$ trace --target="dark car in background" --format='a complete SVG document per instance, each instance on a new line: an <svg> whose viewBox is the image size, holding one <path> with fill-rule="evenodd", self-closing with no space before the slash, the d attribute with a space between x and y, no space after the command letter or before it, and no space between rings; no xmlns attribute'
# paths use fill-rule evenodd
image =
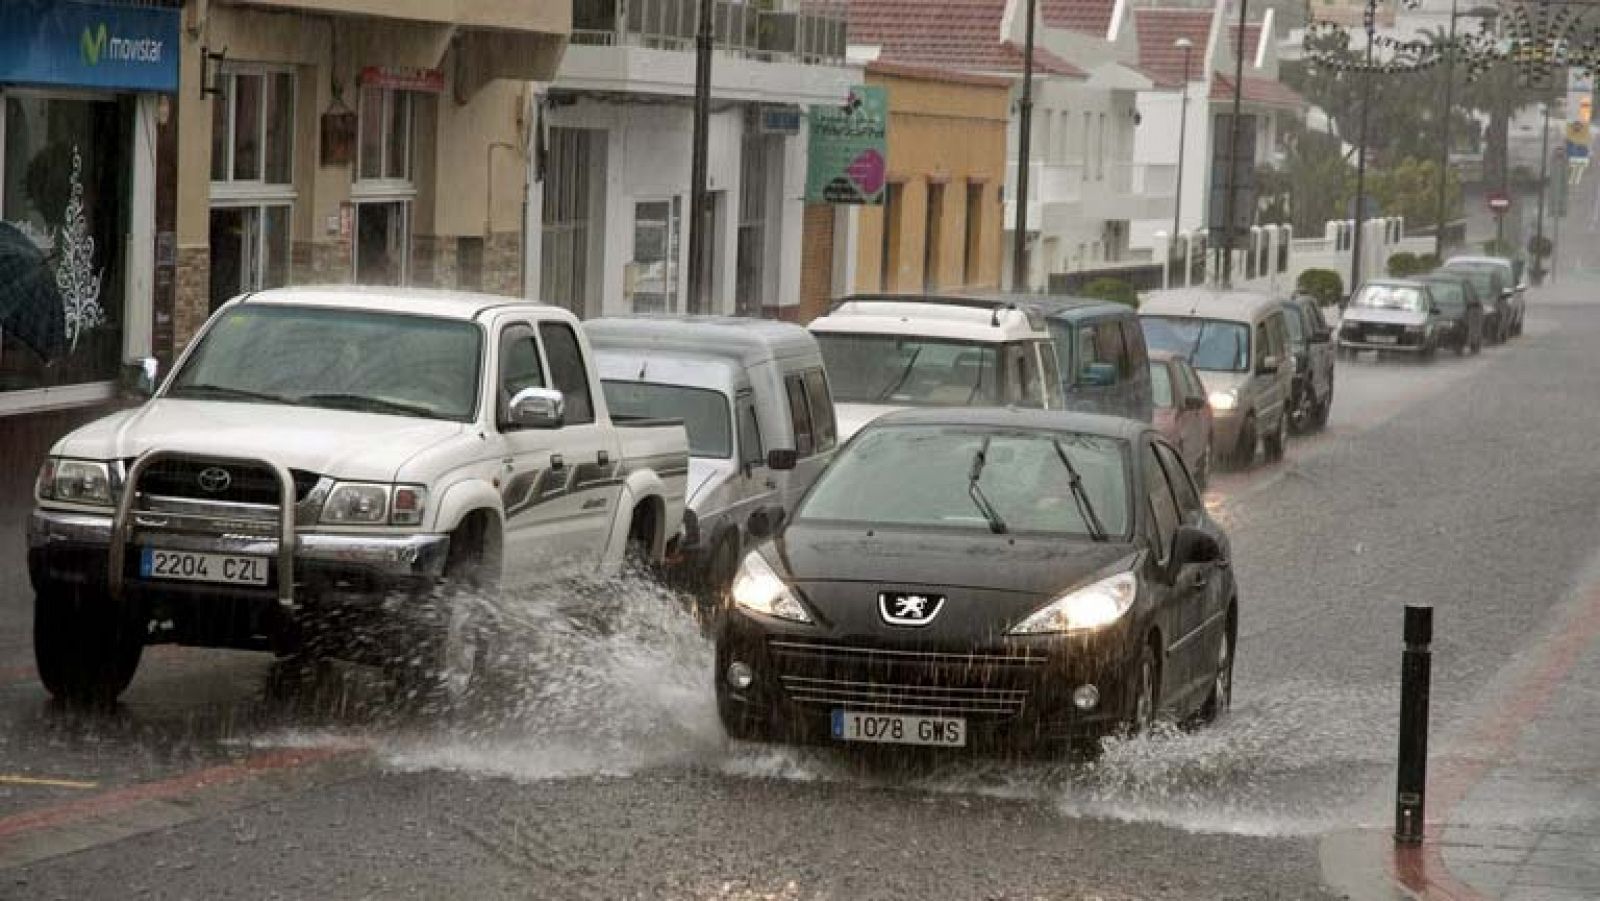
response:
<svg viewBox="0 0 1600 901"><path fill-rule="evenodd" d="M1404 279L1377 279L1365 282L1352 297L1343 315L1339 336L1341 353L1350 354L1363 350L1374 350L1380 353L1406 353L1428 358L1436 352L1439 342L1440 316L1428 285L1418 280Z"/></svg>
<svg viewBox="0 0 1600 901"><path fill-rule="evenodd" d="M1483 348L1484 308L1471 281L1464 273L1441 271L1419 279L1428 286L1439 309L1441 320L1441 346L1452 347L1459 356L1467 352L1478 353Z"/></svg>
<svg viewBox="0 0 1600 901"><path fill-rule="evenodd" d="M1088 747L1107 734L1146 730L1158 719L1188 720L1214 718L1229 706L1238 618L1237 594L1226 536L1207 512L1178 451L1149 426L1122 418L1018 409L926 408L885 415L865 427L843 450L769 542L744 556L718 630L715 673L720 717L732 738L967 747Z"/></svg>
<svg viewBox="0 0 1600 901"><path fill-rule="evenodd" d="M1498 300L1503 301L1502 312L1501 341L1521 335L1526 304L1526 285L1521 279L1521 266L1509 259L1487 256L1458 256L1448 259L1442 268L1446 270L1465 271L1491 271L1498 274L1500 285Z"/></svg>
<svg viewBox="0 0 1600 901"><path fill-rule="evenodd" d="M1332 404L1335 380L1336 354L1332 339L1333 335L1315 298L1300 293L1284 302L1284 319L1295 364L1291 404L1290 429L1297 434L1306 434L1326 427Z"/></svg>
<svg viewBox="0 0 1600 901"><path fill-rule="evenodd" d="M1180 452L1198 487L1203 491L1207 486L1213 463L1213 415L1203 383L1185 356L1170 352L1156 352L1151 354L1149 365L1154 401L1154 426Z"/></svg>
<svg viewBox="0 0 1600 901"><path fill-rule="evenodd" d="M1486 342L1493 344L1503 343L1509 336L1508 332L1512 319L1511 306L1505 275L1499 267L1489 267L1460 265L1453 267L1448 264L1435 271L1434 275L1459 275L1470 282L1483 307L1483 335Z"/></svg>
<svg viewBox="0 0 1600 901"><path fill-rule="evenodd" d="M1145 340L1136 311L1127 305L1098 300L1061 297L1034 297L1025 301L1042 313L1056 350L1066 410L1120 416L1146 423L1152 420L1152 392Z"/></svg>

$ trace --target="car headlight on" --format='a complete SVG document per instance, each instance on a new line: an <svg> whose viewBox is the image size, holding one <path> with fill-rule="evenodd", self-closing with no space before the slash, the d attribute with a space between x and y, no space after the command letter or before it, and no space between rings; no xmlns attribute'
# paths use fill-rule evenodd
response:
<svg viewBox="0 0 1600 901"><path fill-rule="evenodd" d="M1238 402L1238 397L1236 391L1213 391L1209 396L1209 403L1214 410L1227 412L1236 409Z"/></svg>
<svg viewBox="0 0 1600 901"><path fill-rule="evenodd" d="M49 457L42 467L35 487L40 499L87 505L110 506L114 504L111 486L110 467L106 462L71 458Z"/></svg>
<svg viewBox="0 0 1600 901"><path fill-rule="evenodd" d="M1011 634L1044 634L1088 631L1101 628L1116 622L1131 608L1137 596L1137 577L1130 572L1123 572L1078 589L1060 597L1032 614L1011 630Z"/></svg>
<svg viewBox="0 0 1600 901"><path fill-rule="evenodd" d="M369 525L382 524L387 521L390 489L389 485L365 483L338 483L331 491L323 507L321 521L326 524L345 525Z"/></svg>
<svg viewBox="0 0 1600 901"><path fill-rule="evenodd" d="M745 556L732 582L731 594L735 604L748 610L777 618L804 623L810 622L811 618L786 584L759 552L751 552Z"/></svg>

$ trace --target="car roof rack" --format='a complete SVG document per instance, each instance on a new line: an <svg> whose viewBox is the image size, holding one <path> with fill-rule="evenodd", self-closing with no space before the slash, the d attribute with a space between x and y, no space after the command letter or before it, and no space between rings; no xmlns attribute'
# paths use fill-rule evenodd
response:
<svg viewBox="0 0 1600 901"><path fill-rule="evenodd" d="M998 326L1000 313L1007 311L1021 312L1026 318L1032 328L1044 329L1043 315L1037 307L1012 299L953 295L888 294L874 293L849 295L831 303L828 312L832 314L844 305L855 302L917 303L959 307L991 311L991 326Z"/></svg>

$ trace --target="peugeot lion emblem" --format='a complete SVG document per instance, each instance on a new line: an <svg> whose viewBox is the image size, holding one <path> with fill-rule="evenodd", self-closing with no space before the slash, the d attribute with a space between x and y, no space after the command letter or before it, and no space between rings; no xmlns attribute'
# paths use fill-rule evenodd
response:
<svg viewBox="0 0 1600 901"><path fill-rule="evenodd" d="M879 603L880 613L884 621L892 625L918 627L927 625L937 616L945 601L944 595L884 591L879 593Z"/></svg>
<svg viewBox="0 0 1600 901"><path fill-rule="evenodd" d="M225 469L213 466L202 470L197 477L198 484L205 491L211 493L220 493L228 489L231 483L231 474Z"/></svg>

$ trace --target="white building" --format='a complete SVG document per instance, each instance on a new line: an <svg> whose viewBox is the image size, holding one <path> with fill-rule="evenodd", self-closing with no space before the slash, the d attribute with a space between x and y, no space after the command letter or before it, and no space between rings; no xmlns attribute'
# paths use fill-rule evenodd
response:
<svg viewBox="0 0 1600 901"><path fill-rule="evenodd" d="M578 0L574 6L572 39L555 78L542 95L545 152L535 165L528 205L529 233L540 237L527 243L530 296L568 307L584 317L656 312L692 312L783 316L798 309L806 158L806 108L813 103L841 103L860 72L846 68L843 16L801 9L795 0L766 5L717 3L708 166L711 215L710 304L694 310L687 299L695 8L689 0Z"/></svg>

